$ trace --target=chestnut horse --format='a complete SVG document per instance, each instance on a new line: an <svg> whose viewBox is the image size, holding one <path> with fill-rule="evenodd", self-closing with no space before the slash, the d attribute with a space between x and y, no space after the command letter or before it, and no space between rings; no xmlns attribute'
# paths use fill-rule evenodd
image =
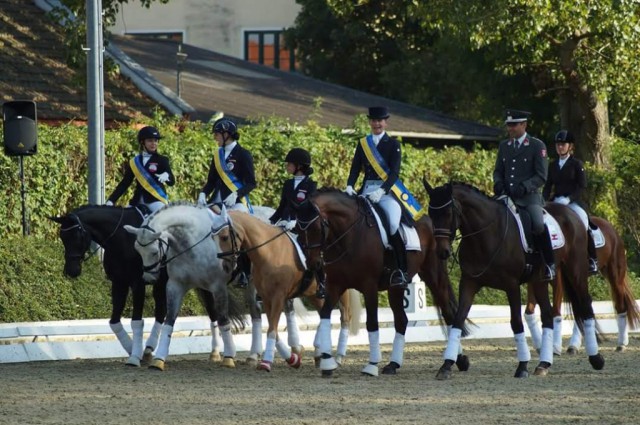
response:
<svg viewBox="0 0 640 425"><path fill-rule="evenodd" d="M625 247L621 237L612 225L606 220L599 217L591 216L589 220L600 229L604 238L604 245L597 249L598 266L600 271L609 283L612 295L612 299L617 315L618 338L616 351L623 351L628 344L628 327L635 330L640 324L640 313L629 283L627 275L627 263ZM562 316L561 309L563 298L563 286L562 277L559 273L554 283L553 290L554 340L554 354L562 354ZM525 316L528 327L532 336L533 344L536 349L540 349L540 332L535 322L534 312L536 301L532 291L529 286L527 305L525 311ZM581 335L578 327L574 325L572 335L569 341L568 354L575 354L581 344Z"/></svg>
<svg viewBox="0 0 640 425"><path fill-rule="evenodd" d="M273 226L249 214L238 211L228 211L224 207L221 212L222 225L214 229L214 238L219 248L224 270L229 273L236 267L237 258L242 254L247 254L252 264L251 282L261 299L268 322L267 339L263 357L257 364L257 370L271 371L276 349L290 367L297 368L301 365L300 352L290 338L288 347L279 339L277 329L280 316L289 299L304 296L310 298L318 306L320 300L315 300L316 281L303 282L304 268L298 258L295 246L285 231L279 227ZM348 299L343 299L341 336L345 338L341 347L339 343L338 352L343 358L346 353L346 339L349 329L356 334L359 323L358 303L350 303ZM296 330L289 328L289 336ZM346 325L345 318L353 323ZM351 316L351 306L355 311Z"/></svg>
<svg viewBox="0 0 640 425"><path fill-rule="evenodd" d="M450 183L434 188L423 178L424 185L430 197L429 214L433 220L439 255L446 259L452 254L452 243L457 231L461 232L458 256L461 274L459 289L459 308L455 317L444 355L444 363L437 374L436 379L450 379L451 368L459 351L461 327L468 314L476 294L484 286L506 291L511 311L511 326L516 343L518 362L515 377L529 377L527 367L531 356L525 337L521 311L520 285L526 281L531 283L535 296L540 305L543 334L539 363L535 371L536 375L546 375L553 362L552 340L553 320L548 294L548 283L543 281L541 256L536 255L528 259L523 248L516 220L504 203L492 199L472 186L462 183ZM588 288L588 271L586 250L587 234L578 216L564 205L547 205L547 210L559 224L566 240L564 245L554 251L556 264L565 284L565 288L579 327L584 330L589 360L594 369L603 369L605 360L598 351L595 320ZM529 271L528 262L532 267Z"/></svg>
<svg viewBox="0 0 640 425"><path fill-rule="evenodd" d="M337 367L336 361L331 355L330 313L339 296L351 287L363 293L366 312L366 323L370 346L369 363L361 370L364 375L377 376L381 354L379 342L378 291L388 290L389 303L394 315L395 334L390 362L382 370L382 374L394 374L403 364L404 338L408 322L403 303L404 288L389 286L389 268L385 267L385 257L392 257L384 248L379 231L367 200L362 197L351 196L332 188L322 188L298 209L299 240L306 250L308 266L315 268L322 268L326 274L326 289L327 295L324 306L319 310L321 318L316 337L322 354L320 365L323 376L330 376ZM415 223L419 235L421 251L407 251L408 274L411 279L417 272L432 292L435 305L448 324L453 319L456 309L455 298L444 263L437 258L435 251L435 241L430 218L424 216ZM460 354L458 366L464 370L466 357Z"/></svg>

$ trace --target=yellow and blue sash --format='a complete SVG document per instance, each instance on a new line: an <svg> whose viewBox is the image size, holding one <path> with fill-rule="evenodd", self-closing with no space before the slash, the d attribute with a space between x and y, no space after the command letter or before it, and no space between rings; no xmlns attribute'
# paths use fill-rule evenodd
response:
<svg viewBox="0 0 640 425"><path fill-rule="evenodd" d="M165 204L168 204L168 196L163 189L153 176L144 168L142 161L142 155L140 154L130 160L130 167L139 184L154 197Z"/></svg>
<svg viewBox="0 0 640 425"><path fill-rule="evenodd" d="M214 156L214 161L215 167L219 175L226 186L232 191L236 192L241 189L244 185L242 183L235 175L232 171L227 168L224 156L224 148L220 147L218 151L218 155ZM251 214L253 214L253 210L251 204L247 195L243 196L240 201L245 205Z"/></svg>
<svg viewBox="0 0 640 425"><path fill-rule="evenodd" d="M371 135L369 135L365 138L361 139L360 143L367 158L376 173L383 181L387 180L389 172L389 167L376 148ZM391 190L406 210L407 210L414 220L418 220L424 213L422 207L407 188L403 184L399 178L398 178L391 188Z"/></svg>

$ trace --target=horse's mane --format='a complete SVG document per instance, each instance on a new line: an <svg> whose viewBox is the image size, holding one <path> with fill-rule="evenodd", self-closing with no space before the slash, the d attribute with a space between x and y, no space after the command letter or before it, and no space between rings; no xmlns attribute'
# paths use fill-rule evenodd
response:
<svg viewBox="0 0 640 425"><path fill-rule="evenodd" d="M455 181L451 181L450 183L452 186L455 185L464 187L476 193L489 200L495 201L495 199L487 194L485 192L470 184L465 182Z"/></svg>
<svg viewBox="0 0 640 425"><path fill-rule="evenodd" d="M200 211L206 212L206 208L195 204L189 201L174 201L165 205L148 216L145 222L147 224L159 222L166 227L177 225L183 226L189 224L194 224L201 221L201 217L197 217L192 215L186 215L181 211L179 207L190 207Z"/></svg>

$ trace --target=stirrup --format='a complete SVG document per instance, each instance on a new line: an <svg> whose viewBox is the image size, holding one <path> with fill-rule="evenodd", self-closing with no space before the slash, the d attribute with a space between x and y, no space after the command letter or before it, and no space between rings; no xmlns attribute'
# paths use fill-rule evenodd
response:
<svg viewBox="0 0 640 425"><path fill-rule="evenodd" d="M556 275L556 268L555 264L547 264L546 267L544 279L546 281L551 281L555 279Z"/></svg>
<svg viewBox="0 0 640 425"><path fill-rule="evenodd" d="M390 287L399 287L406 288L408 284L408 279L406 273L400 269L395 269L391 274L389 283Z"/></svg>
<svg viewBox="0 0 640 425"><path fill-rule="evenodd" d="M319 299L325 299L326 297L325 287L318 286L317 290L316 291L315 297Z"/></svg>
<svg viewBox="0 0 640 425"><path fill-rule="evenodd" d="M235 286L243 289L248 287L249 281L248 277L245 272L241 271L238 275L237 280L236 278Z"/></svg>
<svg viewBox="0 0 640 425"><path fill-rule="evenodd" d="M596 259L592 258L589 258L589 274L592 275L598 274L599 270L598 264Z"/></svg>

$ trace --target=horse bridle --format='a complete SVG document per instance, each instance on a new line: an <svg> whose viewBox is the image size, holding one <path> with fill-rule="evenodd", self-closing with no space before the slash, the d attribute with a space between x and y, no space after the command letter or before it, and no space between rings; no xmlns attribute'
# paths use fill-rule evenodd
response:
<svg viewBox="0 0 640 425"><path fill-rule="evenodd" d="M80 218L77 214L71 213L66 216L76 222L68 227L60 229L60 232L67 232L75 229L79 229L83 238L86 242L86 247L80 254L67 254L65 251L65 258L72 259L79 259L80 262L84 262L88 260L100 250L101 246L96 247L92 252L85 256L86 252L89 250L91 242L93 239L91 235L84 226ZM119 220L111 234L99 245L104 245L114 236L121 225L124 217L124 209L122 209Z"/></svg>

